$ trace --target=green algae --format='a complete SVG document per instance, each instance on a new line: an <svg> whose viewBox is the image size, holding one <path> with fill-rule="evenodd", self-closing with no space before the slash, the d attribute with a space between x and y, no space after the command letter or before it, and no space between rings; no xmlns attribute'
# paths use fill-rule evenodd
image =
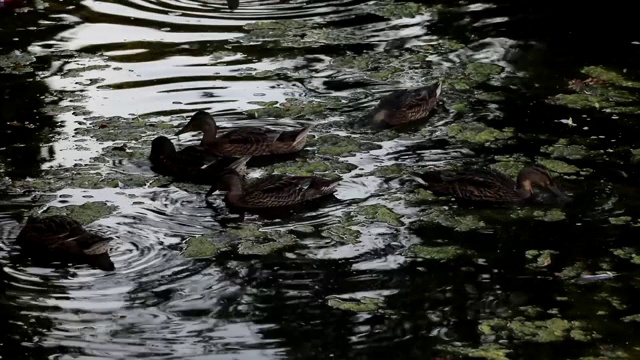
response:
<svg viewBox="0 0 640 360"><path fill-rule="evenodd" d="M552 250L529 250L525 252L526 258L534 261L526 266L534 269L537 268L545 267L551 264L553 255L557 255L559 252Z"/></svg>
<svg viewBox="0 0 640 360"><path fill-rule="evenodd" d="M321 101L307 101L297 98L287 98L283 103L273 102L253 101L249 103L260 107L246 111L246 115L250 118L293 118L316 117L325 114L327 107L331 106L335 107L340 105L339 100L333 97L328 97Z"/></svg>
<svg viewBox="0 0 640 360"><path fill-rule="evenodd" d="M488 81L493 77L500 74L505 70L502 66L495 64L476 62L467 64L465 72L470 79L473 83L477 84Z"/></svg>
<svg viewBox="0 0 640 360"><path fill-rule="evenodd" d="M319 136L308 143L308 147L317 147L317 153L321 155L336 156L351 156L357 153L380 149L383 148L379 145L371 142L358 141L357 138L349 136L344 136L333 134L326 134L328 135Z"/></svg>
<svg viewBox="0 0 640 360"><path fill-rule="evenodd" d="M311 158L307 159L302 159L294 161L290 161L284 162L270 166L264 168L265 172L269 173L290 175L293 176L309 176L314 175L323 176L332 179L339 179L343 175L357 169L357 166L353 164L335 159L326 159Z"/></svg>
<svg viewBox="0 0 640 360"><path fill-rule="evenodd" d="M401 219L401 217L388 207L384 205L380 204L374 204L370 205L365 205L356 210L356 214L364 217L364 218L372 221L385 223L392 226L402 226L405 224Z"/></svg>
<svg viewBox="0 0 640 360"><path fill-rule="evenodd" d="M461 256L469 254L469 251L457 246L436 246L416 245L412 245L405 251L405 255L412 258L441 261L441 262L451 260Z"/></svg>
<svg viewBox="0 0 640 360"><path fill-rule="evenodd" d="M6 54L0 55L0 66L1 72L11 74L20 74L32 72L35 70L29 65L37 60L33 55L26 52L22 52L17 50Z"/></svg>
<svg viewBox="0 0 640 360"><path fill-rule="evenodd" d="M508 355L513 351L498 344L483 344L476 348L464 346L444 345L438 345L437 348L444 351L473 358L481 358L489 360L510 360Z"/></svg>
<svg viewBox="0 0 640 360"><path fill-rule="evenodd" d="M380 166L377 167L373 170L368 172L363 176L375 176L385 178L396 178L402 176L406 170L406 166L402 164L395 163L395 164Z"/></svg>
<svg viewBox="0 0 640 360"><path fill-rule="evenodd" d="M553 159L562 158L572 160L578 160L584 158L591 153L589 151L585 146L581 145L575 145L569 144L566 139L560 139L556 144L542 147L541 151L549 154Z"/></svg>
<svg viewBox="0 0 640 360"><path fill-rule="evenodd" d="M118 116L112 117L91 117L85 118L89 125L87 127L83 127L76 129L76 135L89 136L101 142L137 142L146 135L152 136L165 135L171 135L177 131L175 125L168 122L155 121L149 121L149 117L144 117L126 118Z"/></svg>
<svg viewBox="0 0 640 360"><path fill-rule="evenodd" d="M608 68L600 66L587 66L583 68L582 67L581 72L591 77L611 83L620 86L636 88L640 88L640 82L626 80L623 76Z"/></svg>
<svg viewBox="0 0 640 360"><path fill-rule="evenodd" d="M450 107L450 109L456 112L463 113L470 112L469 105L465 103L456 103Z"/></svg>
<svg viewBox="0 0 640 360"><path fill-rule="evenodd" d="M331 296L327 298L327 302L328 306L338 309L343 310L355 312L374 312L380 309L384 304L384 299L378 298L364 297L356 299L341 299L335 296Z"/></svg>
<svg viewBox="0 0 640 360"><path fill-rule="evenodd" d="M623 259L627 259L628 260L632 263L638 265L640 265L640 254L637 253L635 249L627 247L622 248L612 249L611 252L615 255Z"/></svg>
<svg viewBox="0 0 640 360"><path fill-rule="evenodd" d="M184 251L184 256L191 258L207 258L214 257L223 252L234 250L239 254L244 255L255 255L262 256L271 254L291 246L297 244L297 237L289 233L280 230L262 231L256 224L241 224L239 227L231 228L225 233L217 231L194 237L188 240L187 245Z"/></svg>
<svg viewBox="0 0 640 360"><path fill-rule="evenodd" d="M406 196L406 201L410 204L414 204L418 205L437 199L437 197L431 191L421 188L417 188Z"/></svg>
<svg viewBox="0 0 640 360"><path fill-rule="evenodd" d="M521 218L533 218L537 220L545 221L550 222L560 221L566 219L566 214L562 210L557 208L546 210L541 210L530 208L521 208L516 211L510 214L510 217L518 219Z"/></svg>
<svg viewBox="0 0 640 360"><path fill-rule="evenodd" d="M487 144L497 140L504 140L513 137L514 133L513 128L507 128L500 130L492 128L480 123L472 122L473 123L455 124L450 125L447 129L449 135L460 141L469 142L479 144Z"/></svg>
<svg viewBox="0 0 640 360"><path fill-rule="evenodd" d="M326 228L321 234L322 236L330 239L337 243L346 244L354 244L359 242L362 234L359 230L353 229L347 226L341 225L333 225Z"/></svg>
<svg viewBox="0 0 640 360"><path fill-rule="evenodd" d="M114 205L110 205L105 202L88 202L81 205L70 205L59 207L48 207L44 213L46 215L66 215L85 225L106 217L117 211L118 207Z"/></svg>
<svg viewBox="0 0 640 360"><path fill-rule="evenodd" d="M428 8L421 4L410 2L377 1L366 7L366 11L390 19L413 18L417 16L431 13L438 8Z"/></svg>
<svg viewBox="0 0 640 360"><path fill-rule="evenodd" d="M485 223L475 215L465 215L463 216L455 215L450 211L442 207L433 207L421 213L420 221L411 224L412 227L419 226L423 223L436 223L442 226L448 227L458 231L464 232L483 228L487 227Z"/></svg>
<svg viewBox="0 0 640 360"><path fill-rule="evenodd" d="M187 242L183 255L188 258L209 258L214 257L223 251L229 249L229 244L224 242L215 242L213 234L206 234L190 238Z"/></svg>
<svg viewBox="0 0 640 360"><path fill-rule="evenodd" d="M528 321L521 317L509 320L501 319L482 320L479 326L480 332L486 335L496 335L505 338L511 337L521 341L544 343L562 341L568 339L584 342L600 337L596 333L588 330L586 324L580 321L571 321L555 317L545 320Z"/></svg>
<svg viewBox="0 0 640 360"><path fill-rule="evenodd" d="M621 216L619 217L611 217L608 219L611 224L616 225L621 225L629 223L633 219L629 216Z"/></svg>

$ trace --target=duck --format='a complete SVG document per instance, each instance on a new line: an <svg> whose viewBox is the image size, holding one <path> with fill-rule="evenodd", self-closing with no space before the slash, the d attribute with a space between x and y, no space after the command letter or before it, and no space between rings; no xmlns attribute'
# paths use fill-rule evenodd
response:
<svg viewBox="0 0 640 360"><path fill-rule="evenodd" d="M439 81L430 85L413 89L404 89L392 92L386 96L382 97L372 113L372 122L375 127L387 127L408 124L426 118L435 107L442 90L442 82Z"/></svg>
<svg viewBox="0 0 640 360"><path fill-rule="evenodd" d="M209 196L218 188L226 192L224 201L230 212L239 215L240 221L244 220L245 212L254 212L275 211L306 203L326 197L335 193L340 179L328 179L317 176L291 176L276 174L257 179L246 185L244 179L245 172L237 167L230 167L222 177L218 185L213 185L205 197Z"/></svg>
<svg viewBox="0 0 640 360"><path fill-rule="evenodd" d="M522 168L515 181L500 172L488 169L472 169L456 171L437 170L410 174L418 183L437 195L452 196L460 199L498 203L512 203L535 200L534 192L534 185L547 190L560 199L567 200L568 196L558 188L546 167L540 164L536 164Z"/></svg>
<svg viewBox="0 0 640 360"><path fill-rule="evenodd" d="M115 271L115 266L111 260L108 251L108 246L111 239L89 232L77 221L67 215L51 215L49 216L30 216L16 238L16 242L24 251L33 255L38 258L56 259L88 264L105 271Z"/></svg>
<svg viewBox="0 0 640 360"><path fill-rule="evenodd" d="M227 167L239 161L241 163L248 161L249 157L238 158L228 157L220 157L207 153L205 149L199 146L189 146L177 151L172 141L165 136L158 136L152 142L149 160L152 165L152 170L158 174L172 177L176 180L181 181L186 181L198 184L212 185L216 180L217 176Z"/></svg>
<svg viewBox="0 0 640 360"><path fill-rule="evenodd" d="M285 131L279 131L257 127L246 127L230 130L219 136L217 132L218 128L214 119L208 112L200 110L196 112L190 119L175 135L178 136L185 133L197 131L203 131L203 138L200 145L213 154L220 156L257 156L287 154L298 152L306 145L308 135L313 124L307 126L301 129Z"/></svg>

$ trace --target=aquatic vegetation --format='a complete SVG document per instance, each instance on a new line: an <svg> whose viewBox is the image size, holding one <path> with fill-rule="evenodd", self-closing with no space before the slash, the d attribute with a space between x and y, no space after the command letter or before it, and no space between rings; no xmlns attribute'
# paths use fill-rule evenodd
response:
<svg viewBox="0 0 640 360"><path fill-rule="evenodd" d="M333 225L328 227L322 231L321 235L331 239L337 243L348 244L354 244L359 242L362 234L359 230L353 229L347 226L341 225Z"/></svg>
<svg viewBox="0 0 640 360"><path fill-rule="evenodd" d="M343 310L357 312L373 312L377 311L380 307L384 305L384 300L379 298L374 298L366 297L355 299L343 299L333 296L327 298L327 304L331 307Z"/></svg>
<svg viewBox="0 0 640 360"><path fill-rule="evenodd" d="M473 358L478 358L490 360L509 360L511 359L507 356L513 351L498 344L483 344L476 348L465 346L443 345L438 346L438 349L440 349L450 353L467 356Z"/></svg>
<svg viewBox="0 0 640 360"><path fill-rule="evenodd" d="M405 253L406 256L416 258L428 260L447 261L461 256L471 254L468 250L455 246L435 246L417 245L413 245L407 249Z"/></svg>
<svg viewBox="0 0 640 360"><path fill-rule="evenodd" d="M392 226L403 226L404 222L401 220L401 216L397 214L387 206L380 204L372 204L370 205L365 205L361 206L357 209L355 213L363 217L368 220L372 221L385 223Z"/></svg>
<svg viewBox="0 0 640 360"><path fill-rule="evenodd" d="M531 260L535 261L527 265L529 267L533 269L545 267L552 263L552 259L553 255L557 255L559 252L552 250L528 250L525 254L526 257Z"/></svg>
<svg viewBox="0 0 640 360"><path fill-rule="evenodd" d="M83 225L85 225L106 217L118 210L118 206L108 204L105 202L99 201L97 202L87 202L81 205L67 205L58 207L52 206L47 208L44 213L46 215L64 215L74 219Z"/></svg>
<svg viewBox="0 0 640 360"><path fill-rule="evenodd" d="M496 319L480 321L479 330L482 334L494 336L498 338L512 338L522 341L538 342L542 343L562 341L568 338L578 341L585 342L599 337L599 335L589 330L585 323L578 321L571 321L556 317L545 320L528 321L520 317L512 319Z"/></svg>
<svg viewBox="0 0 640 360"><path fill-rule="evenodd" d="M468 142L478 144L486 145L498 140L504 140L512 138L514 135L512 128L507 128L500 130L492 128L480 123L472 122L471 123L453 124L449 126L447 130L449 135L460 141Z"/></svg>
<svg viewBox="0 0 640 360"><path fill-rule="evenodd" d="M190 258L211 258L223 251L229 249L229 244L225 242L215 242L213 234L206 234L191 238L187 241L186 246L183 252L183 256Z"/></svg>

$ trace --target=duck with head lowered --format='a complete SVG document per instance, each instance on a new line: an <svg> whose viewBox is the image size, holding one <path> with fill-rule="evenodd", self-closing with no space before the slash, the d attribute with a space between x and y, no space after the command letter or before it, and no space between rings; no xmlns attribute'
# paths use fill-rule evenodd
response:
<svg viewBox="0 0 640 360"><path fill-rule="evenodd" d="M32 216L28 218L26 223L16 238L16 242L24 252L35 258L50 261L61 261L87 264L105 271L114 271L115 267L108 254L110 239L98 235L85 230L79 222L65 215L52 215L48 216Z"/></svg>
<svg viewBox="0 0 640 360"><path fill-rule="evenodd" d="M152 142L149 160L152 165L152 170L157 173L162 175L169 176L178 181L184 181L199 184L211 185L218 181L217 176L226 168L232 165L237 161L246 162L249 158L220 157L207 153L204 148L197 146L189 146L177 151L173 143L165 136L158 136Z"/></svg>
<svg viewBox="0 0 640 360"><path fill-rule="evenodd" d="M228 208L230 213L239 214L241 222L244 218L245 212L263 213L272 211L276 213L317 200L324 198L336 192L336 188L340 180L332 180L316 176L299 176L271 175L254 180L250 183L245 184L244 177L246 170L242 162L238 162L229 167L221 177L219 183L211 187L206 197L210 196L216 190L226 191L224 201Z"/></svg>
<svg viewBox="0 0 640 360"><path fill-rule="evenodd" d="M244 127L230 130L219 136L214 118L208 113L204 111L199 111L194 114L186 125L176 133L176 136L189 132L202 131L203 137L200 145L211 153L220 156L254 156L288 154L300 151L305 145L312 125L297 130L279 131L257 127Z"/></svg>
<svg viewBox="0 0 640 360"><path fill-rule="evenodd" d="M430 85L413 89L406 89L395 91L381 98L375 109L372 111L372 126L380 128L396 126L408 124L426 118L435 107L442 90L442 84L440 81Z"/></svg>
<svg viewBox="0 0 640 360"><path fill-rule="evenodd" d="M559 199L565 201L569 198L554 182L547 168L539 164L523 168L519 173L515 181L497 171L486 169L473 169L454 171L437 170L424 172L420 174L415 173L411 176L420 184L437 195L447 195L466 200L499 203L513 203L539 200L534 194L534 186L550 191Z"/></svg>

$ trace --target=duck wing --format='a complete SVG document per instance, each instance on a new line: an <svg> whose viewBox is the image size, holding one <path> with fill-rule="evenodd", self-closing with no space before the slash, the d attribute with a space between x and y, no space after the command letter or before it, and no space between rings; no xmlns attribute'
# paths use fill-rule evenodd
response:
<svg viewBox="0 0 640 360"><path fill-rule="evenodd" d="M244 199L247 204L251 206L268 207L274 207L291 205L323 196L335 192L335 187L337 182L314 176L287 176L273 175L253 183L246 187Z"/></svg>
<svg viewBox="0 0 640 360"><path fill-rule="evenodd" d="M217 137L217 141L229 144L253 144L274 142L278 138L282 132L264 128L254 127L245 127L231 130Z"/></svg>

